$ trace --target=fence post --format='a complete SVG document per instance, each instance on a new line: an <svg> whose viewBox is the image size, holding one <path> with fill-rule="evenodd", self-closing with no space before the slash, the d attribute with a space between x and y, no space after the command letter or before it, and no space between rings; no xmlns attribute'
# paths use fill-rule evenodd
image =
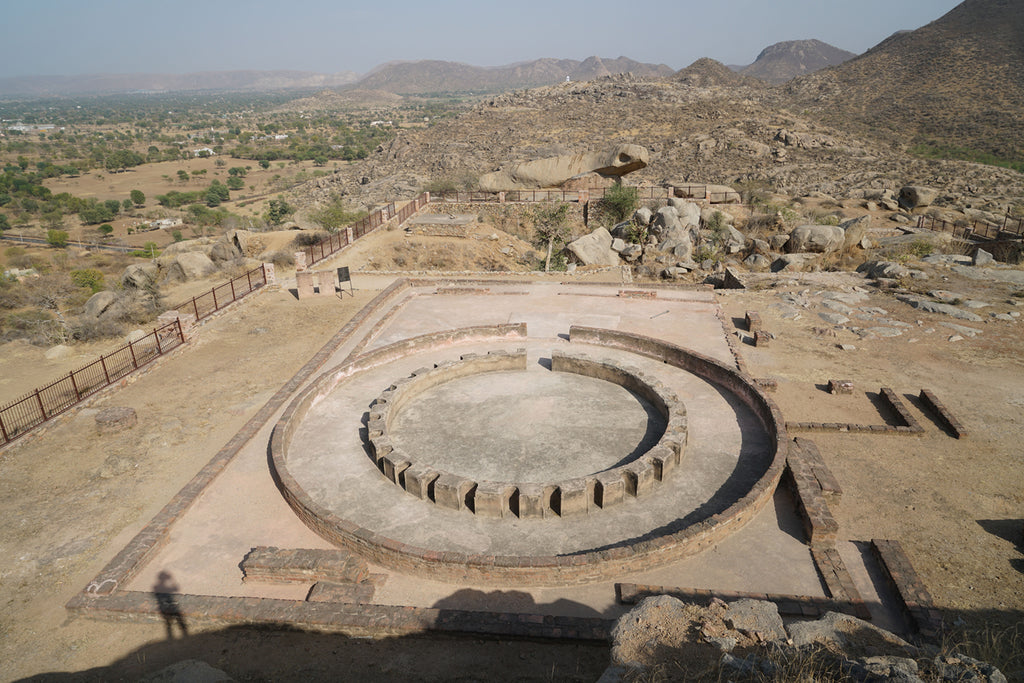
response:
<svg viewBox="0 0 1024 683"><path fill-rule="evenodd" d="M211 291L214 303L214 311L217 311L219 308L216 295L216 287L215 287L211 289Z"/></svg>
<svg viewBox="0 0 1024 683"><path fill-rule="evenodd" d="M252 271L251 270L246 273L248 289L251 292L253 289L251 279L251 275ZM260 267L262 268L262 264Z"/></svg>
<svg viewBox="0 0 1024 683"><path fill-rule="evenodd" d="M200 318L198 313L198 309L195 296L192 299L192 303L194 308L194 312L196 317L197 322Z"/></svg>
<svg viewBox="0 0 1024 683"><path fill-rule="evenodd" d="M5 427L3 423L2 414L0 412L0 436L1 434L5 443L10 440Z"/></svg>
<svg viewBox="0 0 1024 683"><path fill-rule="evenodd" d="M160 341L160 336L158 328L155 328L153 333L155 338L158 354L159 356L163 353Z"/></svg>
<svg viewBox="0 0 1024 683"><path fill-rule="evenodd" d="M130 352L132 358L133 364L134 369L138 369L138 365L133 346L133 342L129 340L128 344L128 348Z"/></svg>
<svg viewBox="0 0 1024 683"><path fill-rule="evenodd" d="M233 279L229 281L229 283L231 288L232 298L232 302L236 301L237 299L234 286L234 279Z"/></svg>
<svg viewBox="0 0 1024 683"><path fill-rule="evenodd" d="M40 394L38 387L35 391L35 395L39 407L41 412L43 421L45 421L48 419Z"/></svg>
<svg viewBox="0 0 1024 683"><path fill-rule="evenodd" d="M106 381L106 385L109 385L111 382L110 378L109 373L105 364L105 356L101 355L100 358L101 366L104 372L105 377Z"/></svg>
<svg viewBox="0 0 1024 683"><path fill-rule="evenodd" d="M180 318L175 319L175 323L180 341L183 345L185 342L183 332L181 327Z"/></svg>
<svg viewBox="0 0 1024 683"><path fill-rule="evenodd" d="M73 388L75 392L76 398L79 402L81 399L81 395L78 389L77 384L74 377L74 371L69 372L69 377L71 381Z"/></svg>

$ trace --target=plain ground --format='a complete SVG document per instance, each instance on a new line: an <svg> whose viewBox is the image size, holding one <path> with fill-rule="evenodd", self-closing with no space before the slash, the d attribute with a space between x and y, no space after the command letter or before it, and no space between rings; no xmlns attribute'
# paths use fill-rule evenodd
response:
<svg viewBox="0 0 1024 683"><path fill-rule="evenodd" d="M55 671L82 672L73 679L133 679L181 659L198 657L242 679L336 679L339 671L357 672L361 680L444 679L595 680L608 661L605 645L574 645L429 637L371 640L316 634L231 628L194 633L186 640L166 640L163 624L120 624L68 618L63 606L132 536L355 311L387 283L364 275L341 311L333 298L298 307L289 292L265 292L203 327L193 347L96 405L135 405L140 419L131 439L94 436L92 407L51 425L42 434L0 454L0 660L5 681ZM891 340L818 337L816 316L787 320L773 312L779 291L815 291L847 286L849 281L826 275L793 278L777 290L730 293L720 298L728 318L741 319L745 310L758 310L776 340L768 347L741 346L753 375L777 377L781 387L776 399L788 420L819 420L843 414L865 415L866 392L890 385L902 396L930 387L972 433L964 441L951 438L907 399L927 432L921 438L810 433L843 487L843 501L836 511L842 537L858 540L881 537L899 539L949 622L1019 624L1024 613L1024 562L1021 533L1024 504L1024 470L1019 449L1024 429L1024 349L1017 324L993 320L979 325L982 335L950 343L948 334L922 332L950 319L914 310L883 294L872 294L872 302L923 331ZM1005 305L1013 287L952 277L941 287ZM854 379L858 394L831 398L817 386L831 378ZM856 351L840 351L836 343L853 343Z"/></svg>

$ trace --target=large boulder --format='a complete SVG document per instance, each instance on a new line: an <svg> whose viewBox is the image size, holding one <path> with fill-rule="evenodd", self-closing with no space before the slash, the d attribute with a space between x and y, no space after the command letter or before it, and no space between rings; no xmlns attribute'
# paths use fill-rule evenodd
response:
<svg viewBox="0 0 1024 683"><path fill-rule="evenodd" d="M671 253L675 258L686 261L692 258L693 247L693 243L689 229L676 225L676 226L662 233L662 241L657 245L660 251Z"/></svg>
<svg viewBox="0 0 1024 683"><path fill-rule="evenodd" d="M252 257L257 257L264 249L263 239L258 234L244 230L236 230L227 234L228 239L243 256Z"/></svg>
<svg viewBox="0 0 1024 683"><path fill-rule="evenodd" d="M676 228L682 229L684 226L680 220L676 208L671 206L666 206L658 209L652 220L650 225L652 234L660 238L664 235Z"/></svg>
<svg viewBox="0 0 1024 683"><path fill-rule="evenodd" d="M177 242L168 245L162 251L161 258L170 257L185 253L200 252L209 255L215 245L220 240L210 237L199 238Z"/></svg>
<svg viewBox="0 0 1024 683"><path fill-rule="evenodd" d="M212 274L219 269L206 254L199 252L189 252L177 255L167 267L167 275L168 279L184 281L202 278Z"/></svg>
<svg viewBox="0 0 1024 683"><path fill-rule="evenodd" d="M568 249L582 265L619 265L620 261L617 253L611 249L613 238L606 228L601 227L589 234L579 238L567 245Z"/></svg>
<svg viewBox="0 0 1024 683"><path fill-rule="evenodd" d="M486 174L480 177L478 186L481 190L495 192L510 190L556 187L579 175L592 172L607 177L620 177L626 174L646 167L650 159L650 152L640 145L624 144L607 151L558 156L515 164L509 168Z"/></svg>
<svg viewBox="0 0 1024 683"><path fill-rule="evenodd" d="M785 249L789 253L830 253L842 248L845 242L845 232L840 226L812 225L805 225L796 227L791 233Z"/></svg>
<svg viewBox="0 0 1024 683"><path fill-rule="evenodd" d="M860 244L866 236L868 230L871 226L871 217L866 215L860 217L848 220L840 223L839 227L844 230L844 237L843 248L844 250Z"/></svg>
<svg viewBox="0 0 1024 683"><path fill-rule="evenodd" d="M208 255L214 262L232 261L238 258L242 255L236 246L231 242L220 241L213 245Z"/></svg>
<svg viewBox="0 0 1024 683"><path fill-rule="evenodd" d="M152 263L144 263L142 264L133 264L128 266L122 275L121 280L123 286L128 288L143 289L155 283L159 276L159 269L157 265Z"/></svg>
<svg viewBox="0 0 1024 683"><path fill-rule="evenodd" d="M114 292L107 290L98 292L90 297L85 304L83 314L89 317L96 318L100 317L107 309L117 301L118 295Z"/></svg>
<svg viewBox="0 0 1024 683"><path fill-rule="evenodd" d="M649 225L653 217L653 211L648 207L644 206L639 208L634 212L633 219L637 224L644 226Z"/></svg>
<svg viewBox="0 0 1024 683"><path fill-rule="evenodd" d="M908 185L901 188L899 192L898 201L899 205L909 210L917 208L931 205L938 195L938 190L929 187Z"/></svg>
<svg viewBox="0 0 1024 683"><path fill-rule="evenodd" d="M793 272L797 272L815 268L819 265L821 258L821 254L811 253L793 253L783 255L778 258L770 266L772 272L781 272L786 271Z"/></svg>
<svg viewBox="0 0 1024 683"><path fill-rule="evenodd" d="M682 225L687 226L691 225L700 226L701 210L699 206L693 202L673 197L668 199L668 205L676 209L677 214Z"/></svg>

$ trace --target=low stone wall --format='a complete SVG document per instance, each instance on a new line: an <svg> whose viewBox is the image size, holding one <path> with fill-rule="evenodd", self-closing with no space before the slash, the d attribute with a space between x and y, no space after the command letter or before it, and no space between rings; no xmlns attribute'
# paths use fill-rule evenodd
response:
<svg viewBox="0 0 1024 683"><path fill-rule="evenodd" d="M724 510L675 532L611 547L555 556L510 556L439 551L401 543L352 523L314 502L287 470L288 446L295 430L314 401L373 357L377 360L400 356L413 349L426 349L433 334L384 347L326 373L287 407L275 428L270 446L274 477L288 504L311 529L336 545L356 552L373 562L403 572L426 572L431 578L454 581L471 581L486 585L576 585L608 580L629 572L641 571L669 564L712 547L743 526L770 502L785 467L788 439L779 411L750 379L715 360L662 341L618 331L573 327L570 332L571 341L624 349L672 364L724 388L750 408L772 438L768 466L749 492ZM440 334L457 336L466 332L455 330Z"/></svg>
<svg viewBox="0 0 1024 683"><path fill-rule="evenodd" d="M392 420L408 402L438 385L464 377L481 373L527 369L526 349L515 352L494 351L485 355L467 354L457 362L448 361L418 370L395 383L375 400L369 412L367 437L374 462L385 477L416 497L453 510L464 510L484 517L534 519L589 514L645 494L662 481L680 464L687 440L687 423L685 407L680 399L660 381L646 376L634 367L623 367L607 361L597 361L581 355L552 352L552 372L568 372L611 382L641 396L654 406L666 421L666 429L655 446L626 464L587 476L552 482L531 483L480 481L432 468L429 463L420 462L395 445L391 437Z"/></svg>

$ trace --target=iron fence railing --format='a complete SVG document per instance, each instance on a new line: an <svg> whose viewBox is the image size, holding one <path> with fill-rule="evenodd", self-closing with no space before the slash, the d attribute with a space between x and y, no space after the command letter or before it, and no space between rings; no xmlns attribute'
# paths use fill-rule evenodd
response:
<svg viewBox="0 0 1024 683"><path fill-rule="evenodd" d="M1024 219L1016 218L1006 215L1000 225L981 220L951 222L931 215L922 215L918 217L917 227L934 231L951 233L954 237L965 239L975 239L994 240L1019 238L1024 236Z"/></svg>
<svg viewBox="0 0 1024 683"><path fill-rule="evenodd" d="M265 268L261 265L235 278L189 300L175 307L178 312L184 314L193 314L197 322L252 292L266 284Z"/></svg>
<svg viewBox="0 0 1024 683"><path fill-rule="evenodd" d="M157 328L140 339L131 341L95 361L27 394L12 402L0 407L0 445L4 445L26 434L34 428L64 412L81 401L183 344L184 336L179 321L175 320Z"/></svg>

